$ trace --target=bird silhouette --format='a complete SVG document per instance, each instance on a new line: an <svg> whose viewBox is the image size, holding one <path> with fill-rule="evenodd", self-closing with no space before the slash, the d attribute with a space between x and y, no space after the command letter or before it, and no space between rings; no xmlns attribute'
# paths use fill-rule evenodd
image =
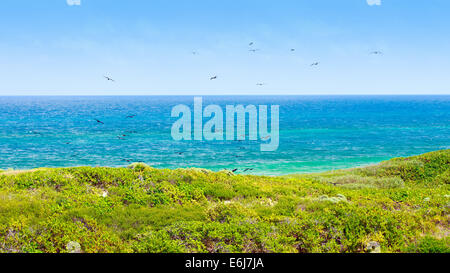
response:
<svg viewBox="0 0 450 273"><path fill-rule="evenodd" d="M219 77L216 76L214 76L209 79L211 80L215 80Z"/></svg>
<svg viewBox="0 0 450 273"><path fill-rule="evenodd" d="M251 46L255 43L253 42L251 42L250 41L249 46Z"/></svg>
<svg viewBox="0 0 450 273"><path fill-rule="evenodd" d="M109 81L115 82L115 80L107 76L104 76L105 79Z"/></svg>
<svg viewBox="0 0 450 273"><path fill-rule="evenodd" d="M319 62L315 62L310 65L312 66L318 66L319 64Z"/></svg>
<svg viewBox="0 0 450 273"><path fill-rule="evenodd" d="M260 49L250 49L249 51L254 53L258 51L260 51Z"/></svg>
<svg viewBox="0 0 450 273"><path fill-rule="evenodd" d="M232 172L234 173L239 170L237 169L233 169Z"/></svg>
<svg viewBox="0 0 450 273"><path fill-rule="evenodd" d="M105 123L97 119L95 119L96 122L102 124L103 124Z"/></svg>
<svg viewBox="0 0 450 273"><path fill-rule="evenodd" d="M137 116L138 115L133 114L135 115L130 115L125 118L133 118Z"/></svg>

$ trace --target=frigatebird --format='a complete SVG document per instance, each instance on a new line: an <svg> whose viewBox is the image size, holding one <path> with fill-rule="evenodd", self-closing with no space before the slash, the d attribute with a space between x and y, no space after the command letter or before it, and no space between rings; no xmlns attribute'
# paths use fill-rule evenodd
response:
<svg viewBox="0 0 450 273"><path fill-rule="evenodd" d="M107 76L105 76L103 77L109 81L115 82L115 80Z"/></svg>

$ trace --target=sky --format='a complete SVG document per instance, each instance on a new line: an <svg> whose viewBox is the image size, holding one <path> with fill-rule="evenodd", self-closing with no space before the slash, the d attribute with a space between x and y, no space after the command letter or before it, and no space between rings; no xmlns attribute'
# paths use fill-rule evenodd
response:
<svg viewBox="0 0 450 273"><path fill-rule="evenodd" d="M306 95L347 94L450 94L450 1L445 0L187 0L2 0L0 7L0 95L246 95L280 94ZM109 81L103 76L111 77L115 82ZM378 50L383 54L370 54Z"/></svg>

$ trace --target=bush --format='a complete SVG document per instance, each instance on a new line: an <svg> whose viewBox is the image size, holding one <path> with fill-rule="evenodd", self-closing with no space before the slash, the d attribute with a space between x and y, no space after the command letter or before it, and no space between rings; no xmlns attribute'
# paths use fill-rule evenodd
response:
<svg viewBox="0 0 450 273"><path fill-rule="evenodd" d="M449 252L448 226L450 149L405 159L395 159L370 167L309 175L294 175L283 177L245 176L222 172L216 173L200 169L159 170L139 163L127 168L80 167L76 168L41 169L26 171L0 172L0 252L52 253L65 252L205 252L298 252L302 253L325 252L366 252L370 249L385 252Z"/></svg>
<svg viewBox="0 0 450 273"><path fill-rule="evenodd" d="M426 236L421 239L414 245L413 245L408 248L407 247L407 252L414 253L450 253L450 240L449 238L439 239L434 238L430 236Z"/></svg>

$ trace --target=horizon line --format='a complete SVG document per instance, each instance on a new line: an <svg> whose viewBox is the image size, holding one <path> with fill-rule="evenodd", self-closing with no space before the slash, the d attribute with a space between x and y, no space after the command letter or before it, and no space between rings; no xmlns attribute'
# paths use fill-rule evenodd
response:
<svg viewBox="0 0 450 273"><path fill-rule="evenodd" d="M82 94L67 94L59 95L37 94L29 95L25 94L13 95L0 95L0 97L90 97L121 96L133 96L137 97L152 96L163 96L167 97L182 96L188 97L197 96L207 96L211 97L228 96L450 96L450 94L406 94L350 94L343 93L339 94L163 94L101 94L96 95Z"/></svg>

